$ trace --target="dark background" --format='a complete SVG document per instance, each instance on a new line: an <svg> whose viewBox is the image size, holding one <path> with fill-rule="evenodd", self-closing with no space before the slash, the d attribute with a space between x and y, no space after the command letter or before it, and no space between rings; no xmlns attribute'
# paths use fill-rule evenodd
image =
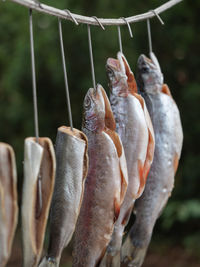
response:
<svg viewBox="0 0 200 267"><path fill-rule="evenodd" d="M199 266L200 262L199 252L200 248L200 184L199 180L200 174L200 118L200 89L199 52L200 46L199 19L200 1L185 1L161 14L166 26L162 26L156 18L151 20L153 49L159 60L165 79L180 110L184 133L184 142L182 156L176 177L175 188L166 208L156 225L149 252L144 266L170 266L174 267ZM18 169L18 178L19 200L20 202L23 176L23 152L24 138L34 134L32 90L29 31L28 9L10 2L0 2L0 140L11 144L15 150ZM68 125L68 118L58 31L57 18L34 12L33 16L38 102L40 136L49 136L55 143L56 129L62 125ZM64 40L74 126L80 129L82 116L82 104L85 93L92 84L86 25L75 26L72 22L66 21L63 25ZM63 9L67 8L73 12L90 16L107 17L126 17L145 12L162 4L167 1L144 0L140 1L128 0L124 1L108 0L94 1L84 0L61 0L57 1L45 0L44 3ZM107 57L115 57L119 48L118 44L117 27L107 27L103 32L100 27L91 27L96 78L97 82L101 83L108 93L105 65ZM132 24L133 38L131 40L126 26L121 27L123 47L123 51L135 73L137 58L142 53L148 54L148 44L146 22ZM19 229L16 238L9 266L20 266L21 240ZM67 250L63 258L63 266L70 266L70 258Z"/></svg>

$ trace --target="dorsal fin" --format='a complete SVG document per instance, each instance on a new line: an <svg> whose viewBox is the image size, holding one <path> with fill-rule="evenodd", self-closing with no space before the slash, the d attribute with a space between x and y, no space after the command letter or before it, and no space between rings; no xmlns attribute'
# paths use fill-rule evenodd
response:
<svg viewBox="0 0 200 267"><path fill-rule="evenodd" d="M124 63L127 79L128 86L129 90L129 91L133 96L133 94L138 92L137 87L136 81L133 73L131 70L129 65L125 57L123 56L125 55L122 55L122 59Z"/></svg>
<svg viewBox="0 0 200 267"><path fill-rule="evenodd" d="M172 96L169 88L167 84L163 84L161 92L165 94L166 94L172 98Z"/></svg>
<svg viewBox="0 0 200 267"><path fill-rule="evenodd" d="M110 129L114 131L116 129L116 125L115 121L111 107L109 100L103 88L101 86L100 89L101 89L104 100L105 106L105 126Z"/></svg>

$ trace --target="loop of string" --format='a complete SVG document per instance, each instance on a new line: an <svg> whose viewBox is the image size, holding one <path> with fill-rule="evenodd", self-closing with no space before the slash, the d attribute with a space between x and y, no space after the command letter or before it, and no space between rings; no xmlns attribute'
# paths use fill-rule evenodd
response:
<svg viewBox="0 0 200 267"><path fill-rule="evenodd" d="M118 31L118 36L119 44L120 52L122 53L123 52L122 49L122 45L121 32L119 24L117 27Z"/></svg>
<svg viewBox="0 0 200 267"><path fill-rule="evenodd" d="M147 19L147 25L148 37L149 49L149 53L150 53L154 52L152 50L152 41L151 34L150 21L151 20Z"/></svg>
<svg viewBox="0 0 200 267"><path fill-rule="evenodd" d="M69 91L68 82L66 66L65 59L64 47L63 43L62 26L60 18L59 20L58 18L59 30L60 44L61 48L61 52L63 67L64 77L66 93L66 97L68 110L69 121L71 130L73 131L73 125L72 116L70 100Z"/></svg>
<svg viewBox="0 0 200 267"><path fill-rule="evenodd" d="M128 27L129 33L131 38L133 38L132 30L130 25L127 19L123 17L121 17L126 23Z"/></svg>
<svg viewBox="0 0 200 267"><path fill-rule="evenodd" d="M152 13L155 14L155 15L163 26L164 24L164 22L155 10L151 10Z"/></svg>
<svg viewBox="0 0 200 267"><path fill-rule="evenodd" d="M72 14L68 9L63 10L67 12L67 13L71 18L74 23L78 26L79 24Z"/></svg>
<svg viewBox="0 0 200 267"><path fill-rule="evenodd" d="M35 133L36 141L38 144L39 140L39 133L38 118L38 114L37 99L36 82L35 64L34 49L33 31L32 13L32 9L30 9L29 12L29 16L30 34L30 40L31 52L31 56L32 74L32 81L33 93L33 97L34 115L34 123Z"/></svg>
<svg viewBox="0 0 200 267"><path fill-rule="evenodd" d="M92 49L91 34L90 25L87 25L88 31L88 35L89 51L90 57L91 67L91 71L92 75L93 87L95 91L96 89L96 85L95 74L94 67L93 54Z"/></svg>
<svg viewBox="0 0 200 267"><path fill-rule="evenodd" d="M93 16L93 18L95 18L99 25L104 31L105 29L105 28L96 16Z"/></svg>

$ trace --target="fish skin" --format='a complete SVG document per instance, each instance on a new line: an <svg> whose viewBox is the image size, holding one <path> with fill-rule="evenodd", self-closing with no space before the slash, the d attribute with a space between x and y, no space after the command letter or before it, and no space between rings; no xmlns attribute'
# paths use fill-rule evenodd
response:
<svg viewBox="0 0 200 267"><path fill-rule="evenodd" d="M73 267L93 267L98 265L105 252L107 246L111 238L114 225L120 211L120 207L125 195L128 181L125 157L122 145L119 137L115 132L115 122L108 99L103 88L99 84L96 90L91 88L86 95L84 102L83 131L87 135L88 139L89 167L88 175L86 181L83 201L75 233L75 237L73 257Z"/></svg>
<svg viewBox="0 0 200 267"><path fill-rule="evenodd" d="M138 60L138 79L137 79L140 91L144 98L153 124L155 136L155 150L153 163L149 173L145 189L143 194L135 203L136 219L128 235L122 248L123 266L129 266L140 267L143 263L151 238L153 229L157 219L160 215L170 196L174 185L174 179L181 153L183 138L183 134L179 112L176 104L172 97L168 87L163 84L163 76L158 65L158 61L155 61L155 55L151 55L151 59L141 55Z"/></svg>
<svg viewBox="0 0 200 267"><path fill-rule="evenodd" d="M154 139L154 134L152 124L143 98L138 94L136 82L133 74L124 55L120 52L119 52L116 59L108 58L106 67L108 74L110 90L111 90L110 99L112 108L116 122L116 130L122 141L126 157L129 181L127 192L123 203L121 207L119 217L115 224L115 226L111 241L107 249L107 252L100 266L120 266L120 251L125 227L131 215L135 200L142 194L146 181L147 175L153 159L154 149L155 144Z"/></svg>
<svg viewBox="0 0 200 267"><path fill-rule="evenodd" d="M22 197L22 230L23 252L23 266L25 267L30 266L28 267L38 266L42 251L46 227L49 211L54 186L55 174L55 169L56 167L54 150L52 142L49 138L39 138L39 143L36 142L36 138L29 137L25 139L24 166L24 179ZM40 173L41 177L42 201L42 208L38 218L36 218L38 208L37 203L38 177Z"/></svg>
<svg viewBox="0 0 200 267"><path fill-rule="evenodd" d="M62 126L58 128L56 143L56 157L57 165L55 187L52 201L50 217L50 238L48 252L39 266L59 266L61 256L63 249L67 246L71 239L74 232L82 201L84 190L85 179L87 175L88 166L87 143L88 143L87 138L84 133L74 128L72 132L70 127Z"/></svg>
<svg viewBox="0 0 200 267"><path fill-rule="evenodd" d="M11 251L13 241L18 219L18 214L17 193L17 173L15 160L15 156L13 148L9 145L5 143L0 142L0 266L3 267L5 266L9 258Z"/></svg>

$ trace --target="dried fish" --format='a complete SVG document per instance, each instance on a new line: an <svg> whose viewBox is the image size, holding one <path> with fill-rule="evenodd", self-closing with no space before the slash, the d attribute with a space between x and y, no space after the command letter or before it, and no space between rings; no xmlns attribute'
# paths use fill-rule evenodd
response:
<svg viewBox="0 0 200 267"><path fill-rule="evenodd" d="M123 246L122 251L123 262L122 266L133 266L138 267L142 265L152 234L153 229L157 219L165 206L172 191L174 184L174 177L177 169L182 147L183 135L179 112L175 102L172 97L169 88L163 82L163 75L161 72L159 64L154 54L151 54L151 59L141 55L138 60L138 82L139 88L146 102L153 124L155 135L155 151L153 163L149 173L145 189L143 195L135 202L136 220Z"/></svg>
<svg viewBox="0 0 200 267"><path fill-rule="evenodd" d="M115 130L115 122L110 105L109 101L103 88L99 84L96 89L90 88L84 100L84 107L83 130L88 138L89 168L88 175L86 181L83 201L75 233L75 240L73 266L83 267L93 267L98 265L104 254L107 246L111 238L114 224L119 214L121 205L125 195L128 181L127 176L127 170L125 157L121 141Z"/></svg>
<svg viewBox="0 0 200 267"><path fill-rule="evenodd" d="M5 266L9 258L11 252L12 244L17 224L18 216L17 191L17 175L15 159L15 155L13 150L11 146L5 143L0 143L0 265L1 267Z"/></svg>
<svg viewBox="0 0 200 267"><path fill-rule="evenodd" d="M56 144L56 154L57 164L55 188L52 201L50 220L50 241L47 255L39 266L59 266L61 254L65 246L67 246L71 239L74 232L81 205L84 189L85 179L87 175L88 164L87 145L87 138L84 133L74 128L73 131L68 127L63 126L58 129Z"/></svg>
<svg viewBox="0 0 200 267"><path fill-rule="evenodd" d="M25 140L24 169L24 178L22 202L22 220L23 242L23 267L29 267L38 266L41 255L46 227L52 195L54 187L55 173L55 169L56 167L54 149L51 140L48 138L39 138L39 143L37 143L35 138L30 137Z"/></svg>
<svg viewBox="0 0 200 267"><path fill-rule="evenodd" d="M154 133L150 117L143 98L138 94L136 82L134 76L124 55L120 51L117 55L117 59L109 58L106 65L111 92L110 99L112 108L116 122L116 130L121 138L123 145L127 162L129 182L126 196L121 208L118 220L116 221L112 239L107 249L107 253L102 262L101 266L120 266L120 251L125 227L130 217L135 200L141 195L144 189L148 173L153 159L155 142L154 141Z"/></svg>

